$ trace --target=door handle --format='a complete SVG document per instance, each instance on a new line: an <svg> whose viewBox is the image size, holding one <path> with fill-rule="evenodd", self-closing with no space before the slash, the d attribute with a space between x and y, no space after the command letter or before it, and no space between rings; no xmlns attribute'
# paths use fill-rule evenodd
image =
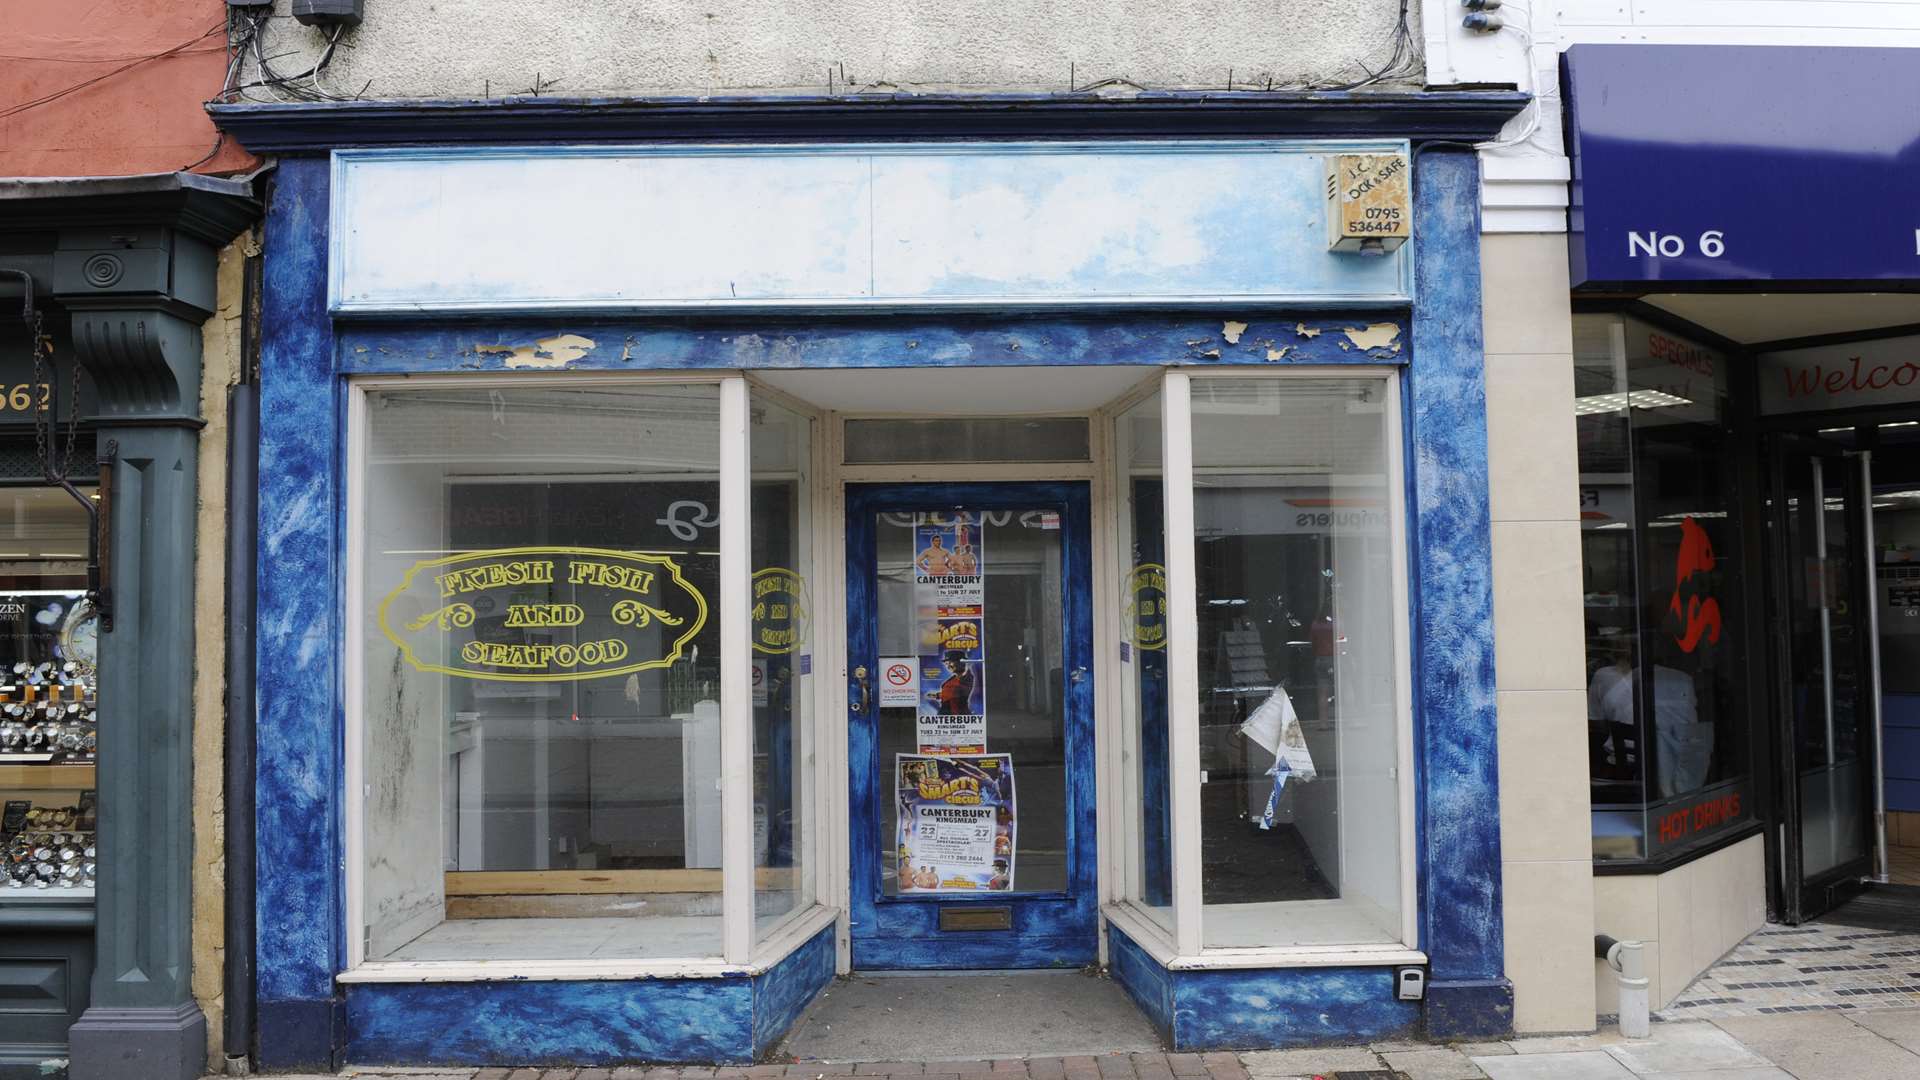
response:
<svg viewBox="0 0 1920 1080"><path fill-rule="evenodd" d="M868 669L864 665L856 667L853 671L852 675L859 692L858 701L850 707L852 712L863 714L867 712L871 702L869 675Z"/></svg>

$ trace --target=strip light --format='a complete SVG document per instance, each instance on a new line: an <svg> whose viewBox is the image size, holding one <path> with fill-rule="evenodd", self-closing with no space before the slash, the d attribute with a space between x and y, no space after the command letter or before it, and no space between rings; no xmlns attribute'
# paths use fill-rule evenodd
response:
<svg viewBox="0 0 1920 1080"><path fill-rule="evenodd" d="M1574 405L1576 416L1624 411L1630 406L1643 409L1680 406L1695 404L1692 400L1658 390L1636 390L1627 392L1590 395L1576 398Z"/></svg>

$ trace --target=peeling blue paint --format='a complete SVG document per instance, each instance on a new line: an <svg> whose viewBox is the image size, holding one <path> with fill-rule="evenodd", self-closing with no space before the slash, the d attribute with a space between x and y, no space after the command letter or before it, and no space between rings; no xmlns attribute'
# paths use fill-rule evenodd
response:
<svg viewBox="0 0 1920 1080"><path fill-rule="evenodd" d="M1405 310L1389 309L1360 317L1330 313L1263 315L1227 309L1218 317L1127 318L1092 316L986 320L963 316L940 321L926 316L847 320L737 321L723 326L608 320L402 324L343 323L339 328L340 370L346 374L397 374L451 371L507 371L515 366L514 349L540 350L543 343L577 336L592 344L552 355L574 357L560 366L583 371L913 367L1137 366L1409 363L1411 345L1356 349L1343 331L1375 321L1411 326ZM1247 324L1231 342L1225 328L1229 320Z"/></svg>

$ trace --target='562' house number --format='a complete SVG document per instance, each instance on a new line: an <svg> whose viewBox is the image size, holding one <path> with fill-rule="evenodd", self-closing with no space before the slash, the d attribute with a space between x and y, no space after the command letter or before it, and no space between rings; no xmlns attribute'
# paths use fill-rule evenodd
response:
<svg viewBox="0 0 1920 1080"><path fill-rule="evenodd" d="M1689 243L1686 237L1676 233L1663 233L1658 231L1630 232L1626 236L1629 257L1644 255L1649 257L1672 258L1688 254ZM1699 235L1693 247L1700 255L1709 258L1720 258L1725 252L1724 232L1720 230L1708 230Z"/></svg>
<svg viewBox="0 0 1920 1080"><path fill-rule="evenodd" d="M0 413L25 413L35 411L45 411L49 406L51 387L49 383L0 384Z"/></svg>

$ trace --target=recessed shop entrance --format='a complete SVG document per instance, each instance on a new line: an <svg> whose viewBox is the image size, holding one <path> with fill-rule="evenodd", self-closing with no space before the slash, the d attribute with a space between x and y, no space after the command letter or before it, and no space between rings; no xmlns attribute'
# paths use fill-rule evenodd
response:
<svg viewBox="0 0 1920 1080"><path fill-rule="evenodd" d="M851 485L847 492L847 591L852 964L857 970L1078 967L1097 961L1090 526L1087 482L1041 483Z"/></svg>

